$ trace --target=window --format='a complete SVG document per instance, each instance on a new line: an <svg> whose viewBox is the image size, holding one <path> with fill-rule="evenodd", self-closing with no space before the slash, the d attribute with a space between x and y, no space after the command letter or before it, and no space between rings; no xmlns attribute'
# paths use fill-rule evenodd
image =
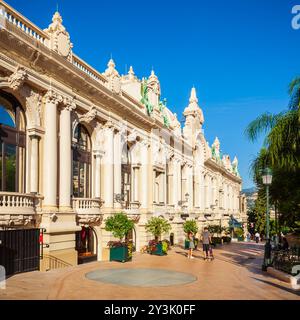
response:
<svg viewBox="0 0 300 320"><path fill-rule="evenodd" d="M25 148L26 144L25 125L25 121L23 112L17 100L11 95L0 90L0 191L15 192L24 192L24 187L25 183L24 179L25 175L24 171L25 165Z"/></svg>
<svg viewBox="0 0 300 320"><path fill-rule="evenodd" d="M82 124L78 124L76 128L74 133L72 150L73 152L73 196L79 198L89 198L90 194L91 158L91 144L89 135L86 129Z"/></svg>

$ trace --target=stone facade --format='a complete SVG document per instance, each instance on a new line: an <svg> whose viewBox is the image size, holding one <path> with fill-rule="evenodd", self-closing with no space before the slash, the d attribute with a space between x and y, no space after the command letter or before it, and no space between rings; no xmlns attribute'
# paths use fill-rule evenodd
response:
<svg viewBox="0 0 300 320"><path fill-rule="evenodd" d="M169 220L172 226L171 232L175 243L183 242L184 237L182 225L186 219L196 219L200 227L211 224L227 225L230 215L241 221L246 210L242 210L240 193L242 180L239 175L237 158L231 161L229 155L222 155L218 138L210 147L204 136L202 128L204 121L203 112L199 106L195 88L192 88L189 102L184 111L185 123L182 129L176 115L166 105L166 101L161 101L161 91L159 81L153 70L148 78L138 79L131 66L127 75L120 75L112 58L103 74L98 72L74 54L70 36L63 25L62 17L56 12L49 27L43 31L2 1L0 9L1 24L0 33L0 83L1 97L6 94L17 101L24 115L24 125L22 129L26 138L23 158L18 157L18 188L12 192L0 188L0 225L4 228L20 228L37 227L45 229L44 242L49 245L43 252L73 265L77 263L76 243L81 239L83 226L93 234L92 250L100 261L107 259L106 246L112 237L104 228L104 222L107 217L122 210L135 222L134 239L137 251L152 238L145 230L145 224L151 216L161 216Z"/></svg>

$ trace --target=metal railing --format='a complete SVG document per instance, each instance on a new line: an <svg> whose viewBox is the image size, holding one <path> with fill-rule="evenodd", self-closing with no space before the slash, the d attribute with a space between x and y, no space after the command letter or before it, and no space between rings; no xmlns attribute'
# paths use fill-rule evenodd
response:
<svg viewBox="0 0 300 320"><path fill-rule="evenodd" d="M296 275L292 273L293 266L300 265L300 247L299 247L294 246L289 249L282 250L284 249L273 249L272 252L272 265L275 269L294 275Z"/></svg>
<svg viewBox="0 0 300 320"><path fill-rule="evenodd" d="M45 260L46 267L46 271L52 270L55 269L65 268L70 267L73 265L69 263L56 257L46 254L43 255L43 260Z"/></svg>

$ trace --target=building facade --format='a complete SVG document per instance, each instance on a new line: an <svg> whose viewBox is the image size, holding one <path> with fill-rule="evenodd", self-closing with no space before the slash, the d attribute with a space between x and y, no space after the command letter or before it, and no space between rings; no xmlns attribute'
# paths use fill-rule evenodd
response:
<svg viewBox="0 0 300 320"><path fill-rule="evenodd" d="M113 237L104 229L104 222L107 217L121 211L127 214L136 224L131 236L138 250L152 238L145 230L145 225L151 216L161 216L171 222L172 230L165 238L172 238L175 244L184 240L183 224L186 219L195 219L200 227L211 224L227 225L230 215L241 221L246 210L242 210L241 187L237 158L231 161L229 155L222 155L218 138L210 147L204 136L203 130L204 116L199 106L195 88L191 89L191 95L184 112L185 122L182 129L176 115L161 100L160 83L153 70L148 78L138 79L131 67L127 75L120 75L112 58L103 74L99 72L75 55L69 34L63 25L61 15L56 11L49 27L44 30L40 29L3 1L0 10L0 224L2 230L36 228L44 228L44 255L74 265L90 256L100 260L107 260L107 244ZM47 259L43 259L41 268L47 269Z"/></svg>

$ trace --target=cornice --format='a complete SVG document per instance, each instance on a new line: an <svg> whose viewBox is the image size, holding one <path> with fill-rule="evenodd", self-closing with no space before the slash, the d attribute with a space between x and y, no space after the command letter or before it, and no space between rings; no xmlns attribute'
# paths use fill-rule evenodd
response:
<svg viewBox="0 0 300 320"><path fill-rule="evenodd" d="M242 179L234 175L227 170L225 169L227 168L222 167L216 163L211 159L207 159L204 163L204 165L213 169L215 169L220 172L222 173L232 180L236 182L241 183L242 181Z"/></svg>

